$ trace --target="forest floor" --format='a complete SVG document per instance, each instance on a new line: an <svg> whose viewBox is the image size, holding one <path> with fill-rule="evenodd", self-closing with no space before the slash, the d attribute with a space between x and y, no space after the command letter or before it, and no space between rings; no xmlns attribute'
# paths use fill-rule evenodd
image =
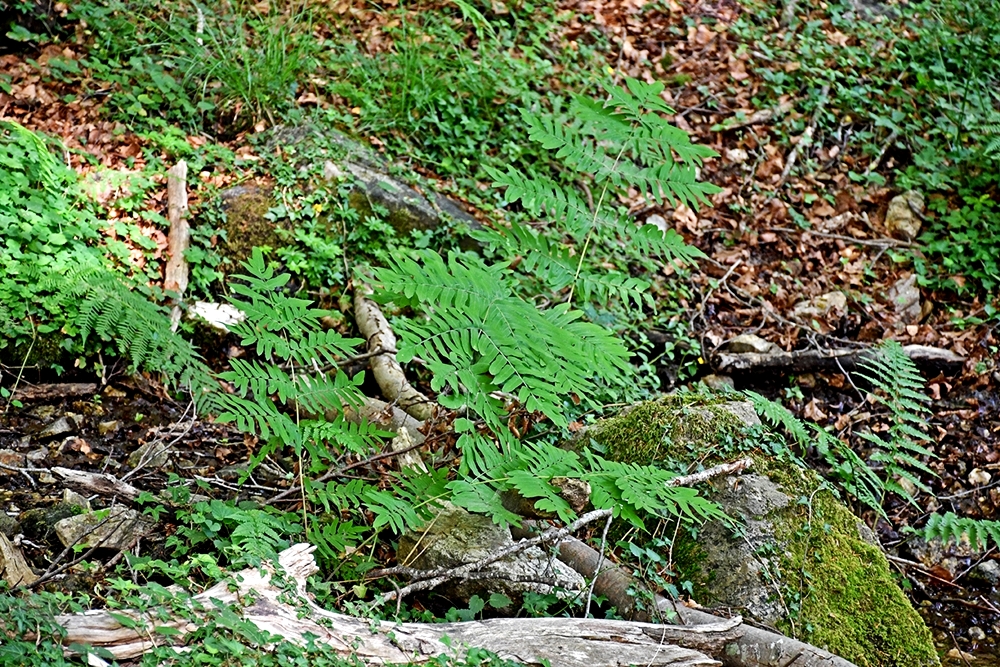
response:
<svg viewBox="0 0 1000 667"><path fill-rule="evenodd" d="M688 378L665 358L659 365L664 390L695 381L710 372L716 350L738 334L754 333L788 351L862 346L889 337L902 343L936 346L962 355L967 360L958 372L926 377L934 477L926 480L937 498L921 494L921 507L899 503L889 508L891 523L878 521L876 529L916 604L934 630L943 652L957 646L983 659L1000 647L1000 593L991 582L973 577L978 561L998 559L998 554L926 553L906 545L902 527L919 524L935 509L977 518L1000 520L1000 373L996 319L982 318L988 296L921 287L916 311L899 312L889 295L893 287L913 275L913 262L895 261L897 251L918 250L914 244L894 238L883 225L890 200L898 191L887 185L854 181L848 174L867 171L889 177L906 157L890 145L874 162L849 140L849 118L840 137L821 130L799 153L795 142L766 117L754 123L724 123L754 117L768 77L780 64L771 65L729 28L743 10L732 0L646 4L637 0L581 0L562 4L602 29L619 51L607 54L607 64L622 75L676 82L666 90L666 100L677 112L672 121L720 155L706 162L700 178L723 188L701 211L626 201L638 220L658 216L708 255L692 272L680 274L687 287L680 316L701 345L698 375ZM0 448L31 455L46 440L38 433L57 416L81 415L68 431L49 436L63 440L58 452L42 455L35 467L63 466L98 471L109 457L120 458L157 439L177 440L182 467L192 475L235 481L247 451L233 431L196 420L152 382L114 377L107 388L65 396L33 396L43 375L27 373L22 384L23 409L7 408L0 420ZM0 54L0 70L9 77L9 92L0 92L0 117L59 138L70 151L68 158L83 176L98 169L141 170L152 143L106 113L100 95L70 98L71 87L46 75L49 59L81 57L81 45L72 39L33 52ZM863 451L866 445L852 429L884 422L886 417L843 372L825 371L789 374L762 372L736 377L736 385L779 398L796 413L835 430ZM24 510L48 502L48 486L31 475L0 471L3 505ZM384 19L378 12L358 12L352 32L374 35ZM584 38L585 26L569 20L551 40L556 45ZM157 249L143 255L151 263L164 261L165 235L150 224L148 232ZM223 143L244 157L253 156L247 131ZM153 187L143 206L164 212L165 186ZM220 187L242 179L236 171L202 175ZM140 486L162 484L162 474L147 470L129 481ZM791 96L780 115L810 119ZM338 101L301 95L300 105L336 105ZM783 172L793 153L804 168ZM652 330L649 339L662 345L667 334ZM827 294L845 294L847 299L830 304ZM208 141L204 136L189 135L192 146ZM73 373L59 380L93 381ZM423 175L434 179L433 167L423 166ZM969 631L981 627L986 639ZM455 186L442 177L445 190Z"/></svg>

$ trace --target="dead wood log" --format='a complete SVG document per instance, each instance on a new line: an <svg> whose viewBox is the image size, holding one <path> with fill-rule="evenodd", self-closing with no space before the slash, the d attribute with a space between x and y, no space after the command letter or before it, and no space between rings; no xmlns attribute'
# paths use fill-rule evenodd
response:
<svg viewBox="0 0 1000 667"><path fill-rule="evenodd" d="M859 349L808 350L790 352L740 353L722 352L715 357L713 366L717 373L731 375L743 373L766 371L777 373L800 373L820 371L853 371L871 352L869 348ZM929 370L952 374L959 372L966 361L964 357L942 348L920 345L906 345L903 349L916 365Z"/></svg>
<svg viewBox="0 0 1000 667"><path fill-rule="evenodd" d="M853 663L812 645L759 628L742 625L743 633L725 646L723 650L711 653L727 667L856 667ZM617 566L605 565L596 580L594 592L603 596L625 617L645 622L654 617L645 607L638 606L634 596L628 591L645 588ZM599 552L580 540L568 536L559 545L559 559L586 577L594 577L601 560ZM653 594L654 608L659 616L686 628L692 628L704 623L717 624L722 618L671 601L658 594ZM531 534L537 527L532 522L526 522L516 535Z"/></svg>
<svg viewBox="0 0 1000 667"><path fill-rule="evenodd" d="M637 622L560 618L534 619L495 619L478 622L438 624L381 622L329 612L316 605L305 591L306 578L318 571L312 553L315 547L301 543L281 552L278 561L298 592L298 604L289 604L287 588L272 582L270 569L248 569L192 598L188 618L174 616L166 620L153 616L162 610L144 613L132 610L94 611L56 617L56 621L66 630L64 645L79 644L106 649L119 661L134 658L171 639L155 628L174 628L180 643L216 608L213 600L229 605L252 599L242 610L243 617L261 630L303 645L307 634L346 657L353 656L370 665L427 663L439 655L462 655L468 647L485 648L509 659L536 666L547 660L553 667L616 667L623 664L640 664L648 667L715 665L719 663L690 645L714 651L738 638L742 629L737 621L719 619L718 623L690 627L668 626ZM120 621L131 619L130 628Z"/></svg>
<svg viewBox="0 0 1000 667"><path fill-rule="evenodd" d="M84 396L91 396L97 393L97 385L93 383L60 383L58 384L47 384L27 386L17 390L11 398L12 401L20 401L25 402Z"/></svg>
<svg viewBox="0 0 1000 667"><path fill-rule="evenodd" d="M426 420L432 417L435 411L435 403L411 386L396 358L396 338L387 320L378 305L368 297L372 291L367 286L359 284L355 287L354 308L356 321L359 329L366 340L369 352L373 355L369 362L376 381L386 399L397 404L409 414L417 419Z"/></svg>
<svg viewBox="0 0 1000 667"><path fill-rule="evenodd" d="M190 244L190 227L187 219L188 199L186 180L187 176L187 163L182 160L168 170L167 177L168 219L169 223L168 244L168 252L169 258L165 268L163 286L165 290L176 292L179 299L183 294L189 282L189 271L184 255ZM179 306L175 306L171 315L172 327L175 331L180 321L181 312Z"/></svg>
<svg viewBox="0 0 1000 667"><path fill-rule="evenodd" d="M137 499L141 493L139 489L126 482L119 480L114 475L79 471L62 467L53 467L50 472L55 476L71 487L104 496L117 496L133 501Z"/></svg>

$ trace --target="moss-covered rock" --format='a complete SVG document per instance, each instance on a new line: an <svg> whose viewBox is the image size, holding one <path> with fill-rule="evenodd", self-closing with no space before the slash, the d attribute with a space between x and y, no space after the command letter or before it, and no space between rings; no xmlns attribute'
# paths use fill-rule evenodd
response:
<svg viewBox="0 0 1000 667"><path fill-rule="evenodd" d="M226 240L219 250L221 256L230 262L231 267L236 267L249 258L254 247L279 248L287 242L279 233L278 229L289 229L287 221L280 223L267 219L266 215L275 203L270 189L256 186L236 186L221 193L226 220L225 224Z"/></svg>
<svg viewBox="0 0 1000 667"><path fill-rule="evenodd" d="M672 467L698 462L708 466L746 452L754 458L754 472L738 478L715 479L709 496L743 524L737 532L723 525L705 525L694 540L674 546L678 570L694 584L695 597L702 605L733 607L761 622L775 625L790 635L832 651L862 667L930 666L939 664L930 633L892 577L886 560L868 528L840 503L816 473L771 455L772 449L762 447L753 426L760 422L747 414L747 404L684 393L635 406L616 417L593 426L587 433L614 459L640 463L661 462Z"/></svg>

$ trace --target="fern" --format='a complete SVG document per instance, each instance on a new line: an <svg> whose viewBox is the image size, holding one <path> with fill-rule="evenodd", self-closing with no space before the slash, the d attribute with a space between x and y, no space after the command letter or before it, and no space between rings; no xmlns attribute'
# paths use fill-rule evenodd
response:
<svg viewBox="0 0 1000 667"><path fill-rule="evenodd" d="M886 487L882 479L846 444L816 424L806 424L785 407L755 392L747 390L743 392L751 401L759 415L772 425L783 429L799 447L803 456L812 446L816 451L830 468L830 474L849 495L863 504L885 516L882 506Z"/></svg>
<svg viewBox="0 0 1000 667"><path fill-rule="evenodd" d="M937 539L943 542L967 542L973 550L980 551L1000 547L1000 521L979 520L965 517L959 517L951 511L944 514L932 514L923 528L916 531L923 539L928 540Z"/></svg>
<svg viewBox="0 0 1000 667"><path fill-rule="evenodd" d="M884 341L873 349L873 353L862 362L860 376L871 382L877 390L873 395L874 400L889 408L891 421L886 438L870 432L862 432L860 436L875 446L870 459L884 465L886 473L886 488L897 493L911 502L915 502L908 491L896 480L905 479L923 492L930 492L929 488L918 476L918 472L936 475L920 458L933 456L924 443L930 442L930 437L920 429L929 411L927 397L921 393L924 383L915 365L897 341Z"/></svg>
<svg viewBox="0 0 1000 667"><path fill-rule="evenodd" d="M509 229L482 230L475 237L505 250L508 257L524 257L527 273L538 267L542 272L531 276L547 283L546 287L557 293L569 287L571 294L585 301L616 299L637 304L647 301L648 283L621 274L605 277L599 265L586 262L588 250L601 249L602 258L614 254L621 245L635 256L660 256L666 261L689 261L704 255L688 245L674 232L665 233L654 225L639 226L614 208L631 187L650 202L683 204L695 209L719 188L697 180L697 167L715 152L692 143L686 133L666 122L659 114L673 113L659 98L664 86L629 79L626 90L608 84L603 104L579 95L573 99L566 114L539 115L525 109L521 114L530 136L580 179L592 182L599 194L593 202L543 176L529 176L510 165L504 170L486 168L496 187L504 188L507 202L519 202L527 213L543 221L547 234L531 232L513 222ZM565 244L539 237L568 238Z"/></svg>

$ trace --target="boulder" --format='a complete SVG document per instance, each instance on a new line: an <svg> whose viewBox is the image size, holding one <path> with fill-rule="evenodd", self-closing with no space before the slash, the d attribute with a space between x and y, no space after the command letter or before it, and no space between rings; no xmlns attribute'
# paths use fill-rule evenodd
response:
<svg viewBox="0 0 1000 667"><path fill-rule="evenodd" d="M400 538L397 550L397 561L401 564L418 569L453 568L478 561L514 543L508 528L497 526L489 517L473 514L453 506L445 506L427 526L422 529L405 533ZM465 601L475 594L487 599L491 593L500 593L512 600L515 610L525 592L532 591L544 594L554 594L561 598L573 598L586 588L583 577L554 557L547 554L538 547L532 547L488 566L483 571L497 577L462 581L452 581L438 589L447 596Z"/></svg>
<svg viewBox="0 0 1000 667"><path fill-rule="evenodd" d="M707 607L728 607L759 623L776 627L786 634L828 650L863 667L881 665L939 665L930 632L897 585L873 533L838 500L815 472L801 467L788 456L773 456L773 433L761 440L756 415L749 404L691 393L669 396L633 407L588 429L588 436L600 444L611 458L644 464L657 463L689 473L693 463L706 467L750 454L755 461L751 472L738 477L712 479L706 494L737 522L737 528L711 523L700 527L695 534L679 538L672 548L680 578L692 582L695 602Z"/></svg>

